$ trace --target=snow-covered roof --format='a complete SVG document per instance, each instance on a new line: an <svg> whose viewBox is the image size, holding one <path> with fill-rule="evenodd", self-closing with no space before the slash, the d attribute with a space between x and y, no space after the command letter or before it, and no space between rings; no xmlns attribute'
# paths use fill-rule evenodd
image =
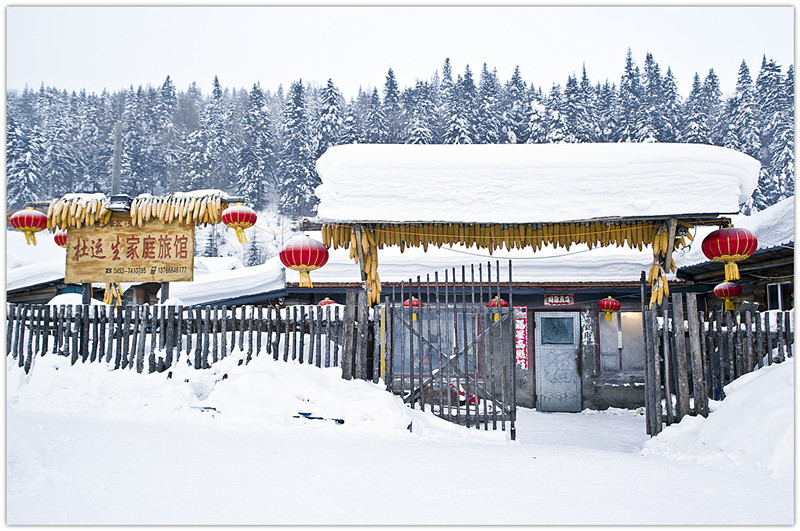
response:
<svg viewBox="0 0 800 531"><path fill-rule="evenodd" d="M609 217L736 213L756 188L760 163L747 155L721 147L697 144L607 143L603 144L447 145L352 144L330 147L316 163L322 183L315 191L320 200L317 219L321 221L431 221L499 223L557 222Z"/></svg>
<svg viewBox="0 0 800 531"><path fill-rule="evenodd" d="M6 290L10 291L59 281L64 278L66 258L66 251L55 244L53 234L48 231L42 231L36 234L37 245L28 245L22 232L14 230L6 230Z"/></svg>
<svg viewBox="0 0 800 531"><path fill-rule="evenodd" d="M218 271L196 276L192 282L170 282L169 290L170 298L179 299L183 305L194 305L212 303L240 298L271 294L277 296L285 290L285 278L284 269L277 256L260 265L229 270Z"/></svg>

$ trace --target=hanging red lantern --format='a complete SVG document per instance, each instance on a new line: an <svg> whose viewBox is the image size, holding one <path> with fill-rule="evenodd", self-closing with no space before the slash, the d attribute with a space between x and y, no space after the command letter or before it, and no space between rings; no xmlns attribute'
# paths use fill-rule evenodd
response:
<svg viewBox="0 0 800 531"><path fill-rule="evenodd" d="M403 302L403 307L420 308L424 306L424 304L420 300L412 296L411 299L408 299ZM412 320L415 321L417 320L417 310L412 310Z"/></svg>
<svg viewBox="0 0 800 531"><path fill-rule="evenodd" d="M31 207L28 207L24 210L19 210L12 215L9 221L12 226L17 230L24 232L28 244L36 245L35 233L44 230L47 226L47 215Z"/></svg>
<svg viewBox="0 0 800 531"><path fill-rule="evenodd" d="M732 299L741 296L743 290L741 286L732 282L724 282L717 285L713 290L715 295L720 299L724 299L725 303L724 308L731 311L734 310L734 305Z"/></svg>
<svg viewBox="0 0 800 531"><path fill-rule="evenodd" d="M728 227L713 231L702 241L702 250L705 256L714 261L725 263L725 282L739 280L740 276L736 262L744 260L753 254L757 248L758 241L755 235L746 229Z"/></svg>
<svg viewBox="0 0 800 531"><path fill-rule="evenodd" d="M606 297L608 298L602 299L598 302L598 307L600 310L605 312L605 321L612 321L612 313L619 311L621 307L621 303L615 299L610 296Z"/></svg>
<svg viewBox="0 0 800 531"><path fill-rule="evenodd" d="M54 234L54 240L56 244L60 247L65 248L67 247L67 232L62 230L59 231Z"/></svg>
<svg viewBox="0 0 800 531"><path fill-rule="evenodd" d="M314 287L310 279L309 272L320 268L325 265L328 259L328 250L322 243L304 235L300 235L293 238L286 242L279 255L281 262L287 267L300 273L300 287Z"/></svg>
<svg viewBox="0 0 800 531"><path fill-rule="evenodd" d="M497 296L487 302L486 307L508 307L508 302ZM495 322L499 320L499 312L494 314L494 320Z"/></svg>
<svg viewBox="0 0 800 531"><path fill-rule="evenodd" d="M328 297L325 297L325 298L316 304L319 306L326 306L330 305L337 304L336 302L332 300Z"/></svg>
<svg viewBox="0 0 800 531"><path fill-rule="evenodd" d="M257 214L252 208L248 207L241 203L237 203L233 206L230 206L222 212L221 219L224 224L229 227L235 229L237 237L240 243L245 243L247 240L244 230L253 226L257 220Z"/></svg>

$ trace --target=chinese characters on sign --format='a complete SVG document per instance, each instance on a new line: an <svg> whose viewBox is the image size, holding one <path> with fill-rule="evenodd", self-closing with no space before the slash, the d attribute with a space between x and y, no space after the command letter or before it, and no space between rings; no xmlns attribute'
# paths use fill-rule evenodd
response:
<svg viewBox="0 0 800 531"><path fill-rule="evenodd" d="M528 326L527 307L523 306L514 306L515 330L516 364L522 368L527 370L529 366L528 343Z"/></svg>
<svg viewBox="0 0 800 531"><path fill-rule="evenodd" d="M544 294L544 306L573 306L575 303L574 294Z"/></svg>
<svg viewBox="0 0 800 531"><path fill-rule="evenodd" d="M141 227L134 227L127 213L114 213L108 225L70 228L68 232L65 283L97 282L148 282L189 281L193 279L194 231L191 225L170 224L166 225L154 220Z"/></svg>

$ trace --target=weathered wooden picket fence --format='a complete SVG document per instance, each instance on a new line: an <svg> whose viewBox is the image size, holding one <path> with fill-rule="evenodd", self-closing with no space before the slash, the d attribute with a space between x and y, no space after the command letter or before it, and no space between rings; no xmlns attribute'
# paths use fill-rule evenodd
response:
<svg viewBox="0 0 800 531"><path fill-rule="evenodd" d="M724 397L724 386L740 376L762 367L793 356L793 338L791 312L736 312L719 310L706 314L698 310L696 293L674 293L657 309L644 308L643 323L645 342L646 413L647 431L650 435L656 435L667 425L678 422L686 415L708 415L708 399L719 400Z"/></svg>
<svg viewBox="0 0 800 531"><path fill-rule="evenodd" d="M145 305L111 307L103 305L7 305L7 353L28 373L39 355L60 355L69 357L73 363L112 363L114 369L126 369L141 372L162 372L182 362L201 370L236 352L248 363L254 356L265 355L286 361L291 360L323 367L341 367L345 378L378 379L379 375L373 368L371 349L367 348L369 315L363 300L363 311L356 312L355 292L347 294L348 306L294 306L283 309L256 306L216 307L149 306Z"/></svg>

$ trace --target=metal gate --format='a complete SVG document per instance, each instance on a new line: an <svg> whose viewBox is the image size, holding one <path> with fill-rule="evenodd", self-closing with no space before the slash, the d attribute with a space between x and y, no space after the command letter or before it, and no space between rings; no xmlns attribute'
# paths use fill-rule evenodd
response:
<svg viewBox="0 0 800 531"><path fill-rule="evenodd" d="M442 284L437 272L433 278L400 284L386 301L383 314L385 364L384 373L388 390L401 396L409 406L431 411L437 416L468 427L509 430L512 440L515 436L515 409L514 373L515 367L514 316L511 310L511 274L509 262L508 307L499 307L500 275L499 261L495 269L497 276L496 282L491 281L492 265L471 267L468 281L466 267L462 265L460 281L456 279L456 270L445 271Z"/></svg>

